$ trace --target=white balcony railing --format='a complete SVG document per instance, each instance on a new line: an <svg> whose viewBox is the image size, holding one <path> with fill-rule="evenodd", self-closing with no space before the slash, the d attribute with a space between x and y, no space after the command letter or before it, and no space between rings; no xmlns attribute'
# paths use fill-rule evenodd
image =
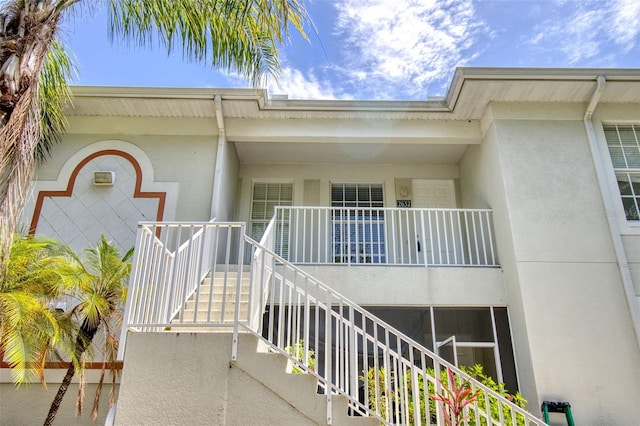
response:
<svg viewBox="0 0 640 426"><path fill-rule="evenodd" d="M432 399L437 394L442 395L444 385L439 379L450 371L457 383L468 381L468 387L479 396L465 408L465 425L545 425L542 421L472 378L445 360L328 287L270 249L246 236L243 223L202 223L186 224L170 223L142 223L139 230L137 250L125 313L121 349L126 346L126 331L134 332L176 330L194 327L200 330L228 327L237 341L239 331L251 333L263 340L272 350L289 358L302 371L315 376L327 399L327 423L331 424L331 397L337 394L347 396L352 414L373 417L386 425L446 424L441 403ZM208 291L208 299L198 300L202 296L199 284L192 288L194 277L217 271L223 278L224 295L228 288L235 288L234 300L215 300ZM251 253L250 270L235 265L245 252ZM266 236L261 243L274 245L273 236ZM237 357L237 344L233 345L231 360ZM193 306L189 315L185 314L187 304ZM246 295L241 304L241 291ZM211 315L214 310L221 315Z"/></svg>
<svg viewBox="0 0 640 426"><path fill-rule="evenodd" d="M275 251L290 262L298 264L366 264L468 266L498 266L494 243L492 216L491 210L467 209L421 209L301 207L276 207L274 222Z"/></svg>

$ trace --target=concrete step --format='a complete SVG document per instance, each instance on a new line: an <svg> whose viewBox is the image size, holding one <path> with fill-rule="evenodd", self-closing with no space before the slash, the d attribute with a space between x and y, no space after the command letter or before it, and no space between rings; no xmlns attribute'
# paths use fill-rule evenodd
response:
<svg viewBox="0 0 640 426"><path fill-rule="evenodd" d="M213 282L220 285L224 284L225 274L223 273L216 273L214 277L209 276L204 278L203 283L209 283ZM237 275L234 273L230 273L226 275L227 281L227 285L231 285L235 286L237 282ZM244 273L241 282L241 286L248 286L250 282L250 278L248 273Z"/></svg>
<svg viewBox="0 0 640 426"><path fill-rule="evenodd" d="M197 302L193 299L188 300L185 306L185 310L193 310L197 307L197 311L221 310L224 306L226 310L234 310L236 305L235 298L226 298L223 305L222 298L214 298L210 302L208 298L204 298L200 297ZM240 299L240 303L241 309L244 306L246 309L248 306L248 298L245 298L245 300Z"/></svg>
<svg viewBox="0 0 640 426"><path fill-rule="evenodd" d="M236 294L237 292L236 286L232 286L228 285L225 289L222 284L218 285L211 286L210 284L206 283L202 283L197 290L201 294L207 294L211 293L218 294ZM249 293L249 286L242 286L240 290L241 294L245 293Z"/></svg>
<svg viewBox="0 0 640 426"><path fill-rule="evenodd" d="M206 278L196 291L184 305L184 312L183 317L188 321L194 323L207 322L232 321L235 314L237 293L236 272L231 270L229 273L219 272L213 273L213 279L210 277ZM243 277L239 295L240 301L240 314L242 318L247 318L249 295L249 282L248 273ZM194 321L194 311L198 311L196 312ZM224 309L224 316L221 315ZM225 286L225 276L227 280Z"/></svg>
<svg viewBox="0 0 640 426"><path fill-rule="evenodd" d="M310 374L297 374L285 373L292 370L288 367L289 360L283 355L277 353L269 352L266 346L255 336L247 334L240 337L238 349L238 357L235 366L242 369L275 393L279 395L289 403L317 424L327 424L327 396L317 393L318 386L316 378ZM332 395L332 425L378 425L381 423L373 418L365 417L350 416L347 399L342 396Z"/></svg>
<svg viewBox="0 0 640 426"><path fill-rule="evenodd" d="M186 322L182 324L176 322L172 327L168 327L162 331L166 332L192 333L232 333L233 329L233 321L224 324L228 324L228 326L214 326L200 327L191 323Z"/></svg>
<svg viewBox="0 0 640 426"><path fill-rule="evenodd" d="M210 278L206 278L202 281L202 285L212 285L216 287L224 287L225 283L223 278L216 278L213 282ZM237 282L235 277L228 277L226 284L227 288L237 288ZM247 289L250 285L250 281L247 279L242 279L240 286Z"/></svg>
<svg viewBox="0 0 640 426"><path fill-rule="evenodd" d="M207 322L210 316L212 322L227 321L233 321L236 312L232 309L224 311L224 317L221 310L211 310L210 312L207 310L199 310L195 315L195 323L202 323ZM183 316L184 322L189 321L194 322L194 310L192 309L190 310L185 310ZM248 315L248 311L245 306L244 310L241 307L239 315L241 319L246 319Z"/></svg>

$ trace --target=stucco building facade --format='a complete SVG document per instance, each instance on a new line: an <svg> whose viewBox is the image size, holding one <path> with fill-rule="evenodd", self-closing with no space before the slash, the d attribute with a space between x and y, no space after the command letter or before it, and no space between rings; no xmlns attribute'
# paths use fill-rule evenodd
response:
<svg viewBox="0 0 640 426"><path fill-rule="evenodd" d="M334 209L330 229L308 244L297 240L278 247L295 264L429 347L464 364L477 363L529 399L529 410L537 414L542 400L570 401L577 425L635 424L640 415L640 219L640 70L592 69L504 69L458 68L446 97L421 101L312 101L271 99L261 90L75 87L67 133L49 161L39 167L34 192L22 220L32 231L61 239L78 249L92 245L102 232L124 249L134 245L138 221L246 221L248 233L258 240L279 206L292 207L285 214L301 228L314 229L326 209ZM364 225L337 223L334 211L346 208L383 212L367 214ZM415 209L440 209L431 216L410 216Z"/></svg>

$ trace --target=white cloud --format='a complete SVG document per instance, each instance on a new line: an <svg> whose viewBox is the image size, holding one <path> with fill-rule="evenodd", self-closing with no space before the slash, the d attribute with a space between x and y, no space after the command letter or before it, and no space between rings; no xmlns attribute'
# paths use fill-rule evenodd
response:
<svg viewBox="0 0 640 426"><path fill-rule="evenodd" d="M288 67L283 67L280 73L279 81L277 82L272 79L268 81L267 88L270 95L275 95L286 94L289 99L330 99L347 98L349 97L335 90L330 82L326 81L319 81L312 71L304 74L299 70Z"/></svg>
<svg viewBox="0 0 640 426"><path fill-rule="evenodd" d="M337 3L337 29L345 39L344 54L348 55L346 67L341 70L356 84L368 81L366 93L377 93L380 98L390 97L397 98L399 93L405 93L407 97L426 97L429 85L436 81L440 87L448 84L455 67L468 63L473 58L466 54L484 24L477 21L471 0L346 0ZM370 85L376 85L373 91Z"/></svg>
<svg viewBox="0 0 640 426"><path fill-rule="evenodd" d="M611 0L604 2L570 2L558 1L559 6L568 6L572 11L564 20L561 14L545 21L537 27L539 32L528 42L534 45L543 46L549 51L556 50L562 53L568 66L580 66L596 64L602 64L610 66L611 51L607 51L607 46L618 46L621 51L625 53L634 48L640 35L640 0Z"/></svg>
<svg viewBox="0 0 640 426"><path fill-rule="evenodd" d="M636 0L619 0L612 8L612 20L613 24L608 24L610 38L617 43L622 45L625 51L631 50L634 46L640 35L640 1Z"/></svg>

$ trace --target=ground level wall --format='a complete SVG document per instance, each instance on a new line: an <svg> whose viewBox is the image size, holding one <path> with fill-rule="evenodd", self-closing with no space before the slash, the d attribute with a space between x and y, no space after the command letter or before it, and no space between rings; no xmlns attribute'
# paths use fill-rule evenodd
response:
<svg viewBox="0 0 640 426"><path fill-rule="evenodd" d="M59 382L47 382L47 389L36 383L16 388L10 383L0 383L0 426L21 426L42 425L47 415L49 408L59 387ZM103 385L100 408L96 422L92 421L91 414L97 384L88 384L85 393L85 404L81 416L75 416L75 405L79 386L75 383L69 387L55 420L55 424L67 426L80 425L104 425L109 409L108 405L110 385Z"/></svg>

